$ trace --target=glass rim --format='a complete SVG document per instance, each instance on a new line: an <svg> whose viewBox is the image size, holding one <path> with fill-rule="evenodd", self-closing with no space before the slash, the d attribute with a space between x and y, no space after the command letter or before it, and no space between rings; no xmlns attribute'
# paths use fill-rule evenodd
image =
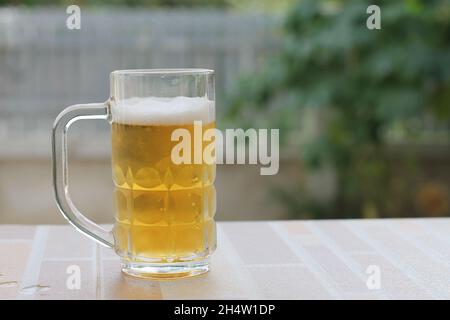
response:
<svg viewBox="0 0 450 320"><path fill-rule="evenodd" d="M120 76L143 75L155 76L172 75L178 76L195 75L209 75L214 74L214 70L210 69L202 68L169 68L165 69L134 69L116 70L111 72L111 77L116 75Z"/></svg>

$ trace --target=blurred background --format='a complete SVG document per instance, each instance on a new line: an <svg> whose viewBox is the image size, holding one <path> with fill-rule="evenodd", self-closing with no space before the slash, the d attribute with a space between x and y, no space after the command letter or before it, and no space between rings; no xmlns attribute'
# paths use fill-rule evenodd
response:
<svg viewBox="0 0 450 320"><path fill-rule="evenodd" d="M280 172L274 176L259 176L259 165L220 165L217 178L218 220L233 220L450 216L450 0L343 1L277 0L116 0L110 1L0 0L0 223L64 223L54 203L51 180L50 133L53 121L60 111L71 104L107 100L109 92L109 72L119 69L202 67L216 69L218 124L219 128L281 128ZM75 123L70 133L70 187L74 202L88 216L98 223L111 222L113 209L110 158L109 125L101 121ZM377 3L381 8L381 30L370 30L366 27L367 7ZM66 7L75 3L81 7L81 30L68 30Z"/></svg>

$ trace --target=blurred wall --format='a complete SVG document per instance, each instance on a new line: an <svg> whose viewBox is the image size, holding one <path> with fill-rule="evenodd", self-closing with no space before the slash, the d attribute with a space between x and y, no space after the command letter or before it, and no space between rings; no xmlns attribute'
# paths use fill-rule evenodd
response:
<svg viewBox="0 0 450 320"><path fill-rule="evenodd" d="M109 95L109 72L119 69L150 68L180 68L192 67L211 68L216 70L217 109L219 114L223 113L223 97L241 73L252 71L262 65L265 56L275 51L278 43L277 33L278 17L260 14L238 13L222 11L144 10L111 10L81 11L81 30L70 30L66 28L66 10L62 9L0 9L0 146L0 156L48 156L48 132L55 117L64 107L76 103L105 101ZM92 130L104 133L106 127L99 123L98 127L89 126L85 135L90 137ZM85 140L85 136L79 136L78 140Z"/></svg>
<svg viewBox="0 0 450 320"><path fill-rule="evenodd" d="M296 181L295 176L299 177L299 169L295 162L286 160L281 163L279 175L271 176L259 176L259 166L236 166L226 165L218 166L216 185L217 191L217 220L265 220L286 218L283 207L271 196L271 190L277 186L286 187ZM53 198L53 190L51 180L51 164L47 161L39 161L20 160L16 161L0 161L0 223L26 223L41 224L64 223L64 218L60 215ZM70 193L76 206L88 217L99 223L111 223L113 215L112 185L110 164L108 159L88 160L72 159L69 169Z"/></svg>
<svg viewBox="0 0 450 320"><path fill-rule="evenodd" d="M207 10L194 11L174 10L82 10L81 30L67 30L65 9L22 9L2 8L0 12L0 223L63 223L54 203L51 182L50 149L50 130L55 117L64 107L76 103L105 101L109 93L109 72L118 69L196 67L216 69L217 110L220 116L226 107L222 98L240 74L257 69L264 61L265 56L274 52L279 44L278 29L279 17L271 15ZM109 127L106 123L93 121L74 125L70 135L69 147L71 155L70 182L74 201L87 215L100 222L109 222L112 215ZM271 219L283 216L283 209L268 196L273 185L297 173L297 166L286 159L279 172L285 172L285 177L260 177L258 167L238 166L222 166L218 173L218 218L223 219Z"/></svg>

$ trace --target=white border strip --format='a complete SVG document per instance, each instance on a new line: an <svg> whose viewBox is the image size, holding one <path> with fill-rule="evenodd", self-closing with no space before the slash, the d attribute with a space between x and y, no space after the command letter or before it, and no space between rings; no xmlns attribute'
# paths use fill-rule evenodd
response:
<svg viewBox="0 0 450 320"><path fill-rule="evenodd" d="M377 298L385 300L391 298L387 292L383 288L376 290L370 290L366 285L366 274L364 269L360 267L353 257L352 257L338 246L333 239L326 235L324 231L317 227L316 223L309 221L305 221L304 225L308 229L319 238L322 242L323 246L329 249L335 254L336 258L342 262L350 271L356 277L366 286L367 292L362 292L365 293L374 294ZM361 292L347 292L344 294L361 294Z"/></svg>
<svg viewBox="0 0 450 320"><path fill-rule="evenodd" d="M333 299L341 299L343 298L339 293L333 280L328 277L326 272L304 249L299 246L296 246L289 238L286 231L282 229L282 226L277 222L268 222L269 225L289 248L297 255L311 273L315 276L318 281L322 286L326 292L328 292Z"/></svg>
<svg viewBox="0 0 450 320"><path fill-rule="evenodd" d="M359 229L356 224L352 223L345 223L344 225L356 235L364 241L371 246L382 256L388 261L396 268L402 272L405 276L412 280L412 282L422 289L434 299L445 299L445 297L440 293L430 290L427 285L428 281L424 275L419 274L414 268L414 267L407 264L402 261L392 252L377 241L370 237L370 234ZM385 228L386 221L383 222Z"/></svg>
<svg viewBox="0 0 450 320"><path fill-rule="evenodd" d="M27 264L20 283L20 287L23 288L39 285L38 281L42 262L48 238L49 226L37 226L36 228L30 255L28 259ZM34 293L29 293L31 294L23 293L21 289L17 294L17 299L22 300L34 299Z"/></svg>

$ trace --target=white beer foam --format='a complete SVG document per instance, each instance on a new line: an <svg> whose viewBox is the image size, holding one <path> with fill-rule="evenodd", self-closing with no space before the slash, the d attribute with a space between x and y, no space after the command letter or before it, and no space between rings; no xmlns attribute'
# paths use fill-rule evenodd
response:
<svg viewBox="0 0 450 320"><path fill-rule="evenodd" d="M174 98L151 97L141 98L135 97L123 100L112 105L112 121L118 123L134 125L171 125L190 124L196 121L201 121L205 124L215 121L215 103L205 97L191 97L179 96Z"/></svg>

